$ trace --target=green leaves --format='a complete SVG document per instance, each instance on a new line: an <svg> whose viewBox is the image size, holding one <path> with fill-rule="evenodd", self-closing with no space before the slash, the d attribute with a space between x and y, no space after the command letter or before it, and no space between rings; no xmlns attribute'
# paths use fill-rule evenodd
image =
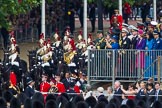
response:
<svg viewBox="0 0 162 108"><path fill-rule="evenodd" d="M39 0L21 0L21 2L17 2L20 0L0 0L0 26L2 26L8 28L9 28L9 20L7 18L11 15L25 14L27 12L33 8L39 6L41 1Z"/></svg>

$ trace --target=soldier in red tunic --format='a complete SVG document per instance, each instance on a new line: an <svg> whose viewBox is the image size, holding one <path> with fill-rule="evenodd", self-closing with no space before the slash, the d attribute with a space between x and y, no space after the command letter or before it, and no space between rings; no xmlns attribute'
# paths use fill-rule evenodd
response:
<svg viewBox="0 0 162 108"><path fill-rule="evenodd" d="M48 81L47 83L47 78L48 78L47 74L42 74L42 83L40 85L40 92L48 92L51 86L50 85ZM44 99L46 99L47 94L42 95L44 96Z"/></svg>
<svg viewBox="0 0 162 108"><path fill-rule="evenodd" d="M110 21L111 27L114 27L110 29L112 29L118 27L121 31L122 29L122 24L123 20L122 15L119 14L119 10L115 9L114 12L115 13L112 17Z"/></svg>

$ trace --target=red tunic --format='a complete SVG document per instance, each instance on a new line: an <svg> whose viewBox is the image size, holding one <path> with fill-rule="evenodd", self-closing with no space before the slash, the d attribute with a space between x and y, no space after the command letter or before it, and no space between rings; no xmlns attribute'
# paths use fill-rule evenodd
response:
<svg viewBox="0 0 162 108"><path fill-rule="evenodd" d="M58 92L60 93L64 93L66 90L64 84L60 82L56 83L56 85L57 89L58 87Z"/></svg>
<svg viewBox="0 0 162 108"><path fill-rule="evenodd" d="M74 90L76 93L80 93L80 89L78 85L77 87L75 84L74 89Z"/></svg>
<svg viewBox="0 0 162 108"><path fill-rule="evenodd" d="M116 19L118 26L121 31L122 29L122 24L123 20L122 16L118 14L119 15L113 15L110 22L111 24L111 26Z"/></svg>
<svg viewBox="0 0 162 108"><path fill-rule="evenodd" d="M42 82L40 85L40 92L48 92L51 86L50 85L48 82ZM44 98L45 100L47 95L47 94L43 94Z"/></svg>

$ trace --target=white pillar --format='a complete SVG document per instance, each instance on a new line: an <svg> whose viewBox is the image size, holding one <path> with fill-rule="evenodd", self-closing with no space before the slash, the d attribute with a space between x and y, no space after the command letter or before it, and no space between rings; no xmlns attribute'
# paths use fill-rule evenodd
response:
<svg viewBox="0 0 162 108"><path fill-rule="evenodd" d="M122 0L119 0L119 14L122 15Z"/></svg>
<svg viewBox="0 0 162 108"><path fill-rule="evenodd" d="M154 21L158 20L157 19L156 12L156 7L157 9L156 4L156 0L153 0L153 5L154 13L153 11L154 15L153 13L154 17Z"/></svg>
<svg viewBox="0 0 162 108"><path fill-rule="evenodd" d="M44 39L46 35L45 34L45 0L42 0L42 6L41 19L41 24L42 22L41 28L41 32L44 33Z"/></svg>
<svg viewBox="0 0 162 108"><path fill-rule="evenodd" d="M84 0L84 12L83 25L83 32L84 34L83 33L85 41L87 42L87 0Z"/></svg>

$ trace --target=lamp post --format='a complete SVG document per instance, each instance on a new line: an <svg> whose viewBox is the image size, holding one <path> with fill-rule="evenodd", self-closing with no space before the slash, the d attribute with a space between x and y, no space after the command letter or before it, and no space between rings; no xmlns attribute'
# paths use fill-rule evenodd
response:
<svg viewBox="0 0 162 108"><path fill-rule="evenodd" d="M154 14L154 21L158 20L157 19L156 14L156 0L153 0L153 4Z"/></svg>
<svg viewBox="0 0 162 108"><path fill-rule="evenodd" d="M84 13L83 17L84 15L83 22L83 32L85 41L87 42L87 0L84 0Z"/></svg>
<svg viewBox="0 0 162 108"><path fill-rule="evenodd" d="M45 0L42 0L42 6L41 19L41 25L42 23L41 28L41 32L44 33L44 39L46 35L45 34Z"/></svg>

